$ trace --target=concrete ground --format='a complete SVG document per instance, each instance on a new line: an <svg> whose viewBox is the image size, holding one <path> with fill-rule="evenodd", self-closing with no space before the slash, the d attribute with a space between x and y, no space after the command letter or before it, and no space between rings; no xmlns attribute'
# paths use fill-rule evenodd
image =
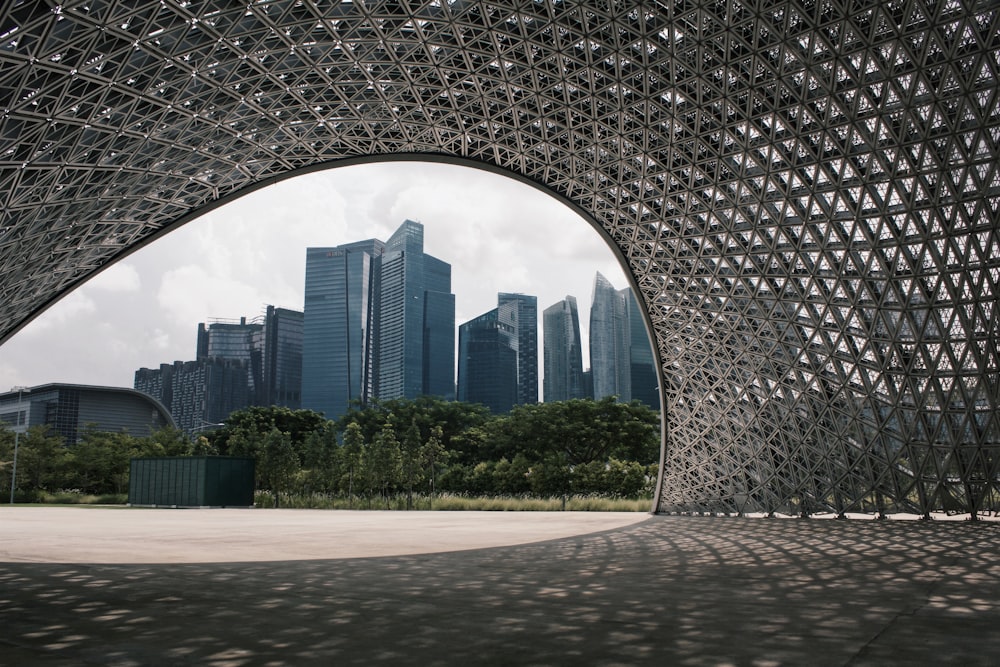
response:
<svg viewBox="0 0 1000 667"><path fill-rule="evenodd" d="M753 519L564 513L408 513L271 510L134 510L0 507L0 665L874 665L1000 665L1000 523Z"/></svg>

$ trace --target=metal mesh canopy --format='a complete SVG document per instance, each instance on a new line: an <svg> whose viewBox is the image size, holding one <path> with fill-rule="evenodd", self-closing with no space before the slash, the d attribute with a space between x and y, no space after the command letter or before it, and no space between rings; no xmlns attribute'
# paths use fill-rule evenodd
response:
<svg viewBox="0 0 1000 667"><path fill-rule="evenodd" d="M662 372L666 456L656 506L661 510L981 512L1000 508L1000 372L998 294L1000 290L1000 8L994 0L863 0L618 2L500 1L208 2L93 0L55 4L4 1L0 19L0 339L4 339L66 292L143 243L231 196L295 171L362 157L412 154L461 158L533 182L585 211L620 251L650 317Z"/></svg>

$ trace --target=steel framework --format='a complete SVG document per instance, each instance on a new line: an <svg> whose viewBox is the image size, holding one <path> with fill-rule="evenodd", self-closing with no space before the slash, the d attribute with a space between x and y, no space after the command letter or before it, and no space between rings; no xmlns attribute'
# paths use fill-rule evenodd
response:
<svg viewBox="0 0 1000 667"><path fill-rule="evenodd" d="M1000 305L1000 92L1000 6L993 0L682 0L674 1L444 0L267 1L5 0L0 15L0 341L5 339L65 293L132 250L213 205L288 173L365 156L423 155L460 158L531 181L586 212L621 254L648 313L662 372L665 455L655 507L661 511L914 512L949 510L976 513L1000 509Z"/></svg>

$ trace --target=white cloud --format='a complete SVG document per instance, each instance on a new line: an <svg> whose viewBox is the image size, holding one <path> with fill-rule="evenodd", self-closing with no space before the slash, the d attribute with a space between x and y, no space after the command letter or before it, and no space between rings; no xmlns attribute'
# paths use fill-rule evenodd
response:
<svg viewBox="0 0 1000 667"><path fill-rule="evenodd" d="M90 315L96 311L97 307L93 299L82 289L76 289L65 297L55 305L42 314L28 326L39 332L55 329L64 329L68 326L75 327L75 322Z"/></svg>
<svg viewBox="0 0 1000 667"><path fill-rule="evenodd" d="M85 290L102 290L110 292L137 292L141 290L142 282L138 270L130 263L123 261L111 266L86 283Z"/></svg>

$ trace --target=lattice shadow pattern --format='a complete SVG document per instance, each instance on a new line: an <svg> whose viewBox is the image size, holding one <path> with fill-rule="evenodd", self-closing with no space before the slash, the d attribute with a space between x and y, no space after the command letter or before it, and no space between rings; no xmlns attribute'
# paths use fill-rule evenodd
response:
<svg viewBox="0 0 1000 667"><path fill-rule="evenodd" d="M414 155L461 158L527 179L585 210L620 250L649 314L662 371L667 453L656 504L659 510L831 512L979 512L999 510L1000 441L997 295L1000 282L1000 98L1000 8L992 0L591 2L361 1L150 2L95 0L54 4L4 1L0 30L0 341L102 267L202 210L267 180L347 158Z"/></svg>

